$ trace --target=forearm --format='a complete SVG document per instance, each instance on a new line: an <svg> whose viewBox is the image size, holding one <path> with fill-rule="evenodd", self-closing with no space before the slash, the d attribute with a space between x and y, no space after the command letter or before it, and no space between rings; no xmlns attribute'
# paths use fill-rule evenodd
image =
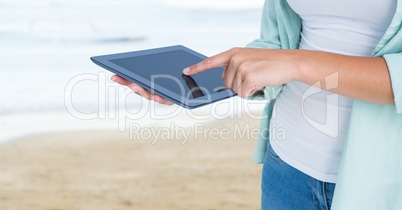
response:
<svg viewBox="0 0 402 210"><path fill-rule="evenodd" d="M298 50L300 57L300 67L298 72L295 76L295 80L311 85L317 86L323 89L352 98L375 103L384 104L394 104L394 99L389 72L385 60L381 57L372 58L370 57L359 57L312 51Z"/></svg>

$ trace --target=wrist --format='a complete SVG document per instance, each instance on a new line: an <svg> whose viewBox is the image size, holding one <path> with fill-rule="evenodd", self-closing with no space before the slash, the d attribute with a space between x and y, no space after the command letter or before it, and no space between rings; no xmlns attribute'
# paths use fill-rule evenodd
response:
<svg viewBox="0 0 402 210"><path fill-rule="evenodd" d="M298 50L296 51L297 55L295 61L294 60L295 64L294 70L292 73L294 82L295 81L300 81L298 82L308 83L309 79L309 78L312 74L312 72L314 60L311 54L313 54L312 53L305 50Z"/></svg>

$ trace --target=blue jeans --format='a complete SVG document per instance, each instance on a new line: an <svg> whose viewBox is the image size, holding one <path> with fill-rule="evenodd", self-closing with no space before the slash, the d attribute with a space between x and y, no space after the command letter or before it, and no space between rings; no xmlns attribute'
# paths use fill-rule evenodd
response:
<svg viewBox="0 0 402 210"><path fill-rule="evenodd" d="M268 150L264 160L262 175L262 182L261 186L262 190L261 207L262 210L329 210L331 206L333 194L335 187L335 183L328 183L320 181L309 176L287 164L279 158L268 142Z"/></svg>

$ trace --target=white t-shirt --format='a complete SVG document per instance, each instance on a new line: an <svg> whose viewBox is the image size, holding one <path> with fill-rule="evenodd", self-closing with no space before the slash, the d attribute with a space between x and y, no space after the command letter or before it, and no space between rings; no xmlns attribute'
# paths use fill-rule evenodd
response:
<svg viewBox="0 0 402 210"><path fill-rule="evenodd" d="M322 181L335 183L346 134L352 106L352 99L313 87L300 82L291 82L285 85L284 89L277 99L271 121L271 145L280 158L290 165L315 178ZM395 13L397 1L393 0L288 0L289 4L295 12L301 16L303 24L299 49L323 51L356 56L370 56L372 52L386 31ZM332 80L337 79L337 74L327 76Z"/></svg>

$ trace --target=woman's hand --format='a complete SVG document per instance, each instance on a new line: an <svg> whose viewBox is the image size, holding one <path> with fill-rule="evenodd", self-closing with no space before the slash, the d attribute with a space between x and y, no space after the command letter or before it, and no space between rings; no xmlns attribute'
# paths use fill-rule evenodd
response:
<svg viewBox="0 0 402 210"><path fill-rule="evenodd" d="M134 92L138 95L139 95L149 100L152 100L161 104L172 105L173 103L165 99L158 95L156 95L147 90L144 89L138 85L135 84L123 78L116 75L115 75L111 77L111 80L120 84L128 87Z"/></svg>
<svg viewBox="0 0 402 210"><path fill-rule="evenodd" d="M217 67L226 66L222 76L225 86L232 89L242 97L246 97L251 95L257 90L267 86L272 86L284 84L295 80L309 85L313 85L319 88L348 97L374 103L394 105L394 98L389 71L385 59L381 57L366 57L350 56L326 52L303 50L276 50L244 48L234 48L230 50L211 57L195 65L183 70L184 74L191 75Z"/></svg>
<svg viewBox="0 0 402 210"><path fill-rule="evenodd" d="M300 57L296 50L273 50L244 48L234 48L227 51L211 57L195 65L183 70L183 73L187 75L191 75L218 67L225 66L225 69L222 75L222 79L224 80L224 85L235 92L242 97L246 97L251 95L256 91L266 86L271 86L284 84L296 79L298 75L300 61Z"/></svg>

